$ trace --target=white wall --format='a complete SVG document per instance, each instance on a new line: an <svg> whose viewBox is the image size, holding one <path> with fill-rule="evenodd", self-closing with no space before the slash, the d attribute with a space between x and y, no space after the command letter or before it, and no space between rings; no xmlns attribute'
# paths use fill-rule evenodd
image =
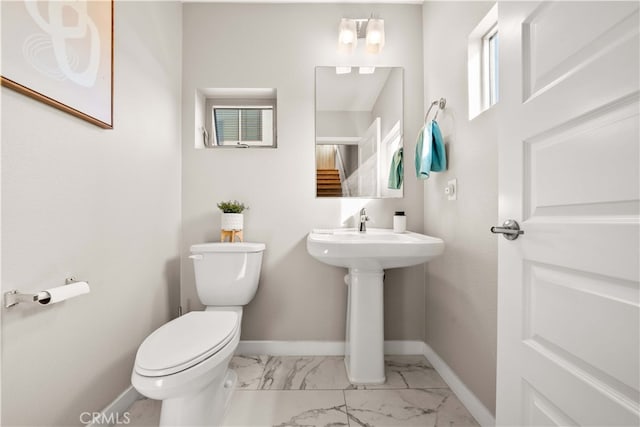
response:
<svg viewBox="0 0 640 427"><path fill-rule="evenodd" d="M116 2L115 7L115 51L114 130L104 130L2 87L2 292L15 288L28 292L63 284L66 277L72 274L91 283L91 294L44 308L22 305L2 311L2 426L79 426L81 412L101 410L129 385L136 347L150 332L175 314L179 298L178 259L180 228L180 158L181 4L177 2Z"/></svg>
<svg viewBox="0 0 640 427"><path fill-rule="evenodd" d="M402 128L402 116L396 113L401 110L402 100L397 97L396 93L402 93L403 84L402 81L402 70L398 69L393 69L390 73L372 109L372 117L381 117L381 142L378 154L379 158L380 170L378 175L380 194L387 197L398 197L402 195L402 189L389 189L388 186L390 172L393 156L402 143L401 138L392 138L391 132L398 122ZM411 152L408 152L405 162L411 167L412 162ZM410 168L405 174L408 178L414 173L414 169Z"/></svg>
<svg viewBox="0 0 640 427"><path fill-rule="evenodd" d="M340 227L344 220L365 204L376 227L391 227L394 209L407 211L409 229L421 232L423 225L422 185L407 171L404 198L375 201L315 198L314 95L315 66L344 64L404 67L405 142L408 151L412 150L421 123L423 96L421 5L314 4L310 5L278 4L213 4L185 3L183 11L183 199L182 298L186 311L201 308L195 292L192 266L187 258L189 246L195 243L219 240L220 215L215 204L221 200L238 199L251 206L245 217L245 240L265 242L267 246L262 269L262 278L256 298L244 309L242 340L343 340L346 311L346 290L343 280L345 270L324 265L308 256L305 246L306 234L314 227ZM194 99L196 89L214 87L274 87L278 95L278 149L198 150L193 148ZM422 339L424 326L423 285L423 266L388 272L385 297L386 335L388 339ZM343 16L367 16L377 12L385 21L387 44L381 55L366 55L362 45L352 57L336 53L338 24Z"/></svg>
<svg viewBox="0 0 640 427"><path fill-rule="evenodd" d="M438 120L448 147L448 171L434 174L424 184L424 232L443 238L446 243L445 254L427 264L426 287L426 341L477 396L492 413L495 409L497 270L497 237L489 233L490 226L497 223L498 190L497 177L497 115L494 107L469 122L467 111L467 36L493 5L489 2L425 2L423 10L425 88L425 105L441 97L447 98L446 109L439 114ZM443 191L447 180L458 179L458 201L448 201Z"/></svg>
<svg viewBox="0 0 640 427"><path fill-rule="evenodd" d="M402 117L397 112L401 110L401 104L402 100L397 97L396 93L402 93L403 86L402 81L402 70L398 69L392 69L372 109L372 117L381 117L381 136L383 140L398 121L402 122Z"/></svg>
<svg viewBox="0 0 640 427"><path fill-rule="evenodd" d="M315 116L316 136L329 137L354 137L361 136L371 124L372 120L372 116L370 111L320 111Z"/></svg>

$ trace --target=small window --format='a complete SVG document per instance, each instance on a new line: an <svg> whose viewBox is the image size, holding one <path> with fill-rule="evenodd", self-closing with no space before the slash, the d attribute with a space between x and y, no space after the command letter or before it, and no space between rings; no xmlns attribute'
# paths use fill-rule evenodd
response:
<svg viewBox="0 0 640 427"><path fill-rule="evenodd" d="M224 145L271 145L272 137L272 131L264 124L272 123L273 111L272 106L235 107L225 106L213 106L212 110L213 116L213 135L214 143L219 146Z"/></svg>
<svg viewBox="0 0 640 427"><path fill-rule="evenodd" d="M202 88L196 90L195 97L194 112L195 122L194 145L195 149L264 148L277 148L277 90L273 88Z"/></svg>
<svg viewBox="0 0 640 427"><path fill-rule="evenodd" d="M498 27L496 25L483 36L482 41L483 47L482 51L483 75L483 91L484 105L490 107L496 104L498 100Z"/></svg>
<svg viewBox="0 0 640 427"><path fill-rule="evenodd" d="M468 74L469 120L473 119L494 105L499 101L499 62L498 4L494 5L469 35L468 44Z"/></svg>

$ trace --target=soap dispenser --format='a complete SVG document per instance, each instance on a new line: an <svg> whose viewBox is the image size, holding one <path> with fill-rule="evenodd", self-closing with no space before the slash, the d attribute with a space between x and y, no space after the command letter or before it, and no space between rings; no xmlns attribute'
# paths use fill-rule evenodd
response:
<svg viewBox="0 0 640 427"><path fill-rule="evenodd" d="M393 232L398 233L402 233L406 232L406 219L405 212L403 211L396 211L394 216L393 219Z"/></svg>

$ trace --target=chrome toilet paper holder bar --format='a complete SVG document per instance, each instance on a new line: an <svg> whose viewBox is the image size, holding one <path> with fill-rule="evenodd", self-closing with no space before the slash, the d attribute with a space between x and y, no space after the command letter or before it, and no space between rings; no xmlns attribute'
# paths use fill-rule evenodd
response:
<svg viewBox="0 0 640 427"><path fill-rule="evenodd" d="M4 293L4 301L5 309L16 305L20 303L36 303L43 302L47 300L51 297L49 293L45 291L41 291L36 293L22 293L15 289ZM72 276L64 280L66 285L68 285L77 282L76 278Z"/></svg>

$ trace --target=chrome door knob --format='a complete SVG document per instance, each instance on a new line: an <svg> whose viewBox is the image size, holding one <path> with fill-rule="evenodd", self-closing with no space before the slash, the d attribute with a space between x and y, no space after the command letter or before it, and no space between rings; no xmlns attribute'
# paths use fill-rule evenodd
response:
<svg viewBox="0 0 640 427"><path fill-rule="evenodd" d="M501 227L494 227L496 226L491 227L490 231L495 234L502 234L508 240L513 240L517 239L519 235L524 234L524 230L520 230L519 224L515 220L509 219L503 223Z"/></svg>

